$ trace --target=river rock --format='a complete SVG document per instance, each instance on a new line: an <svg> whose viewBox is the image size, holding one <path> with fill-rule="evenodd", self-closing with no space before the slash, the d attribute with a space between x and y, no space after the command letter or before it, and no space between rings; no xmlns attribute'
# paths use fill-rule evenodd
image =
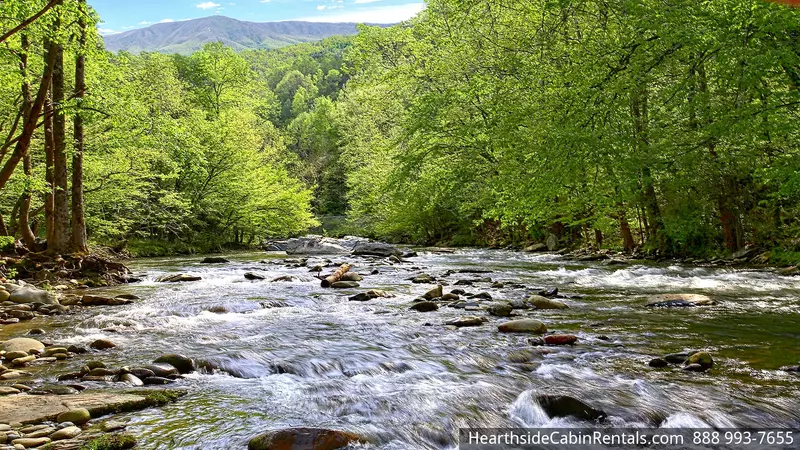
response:
<svg viewBox="0 0 800 450"><path fill-rule="evenodd" d="M800 266L790 266L792 267L788 267L780 268L775 270L775 273L782 276L793 276L800 275Z"/></svg>
<svg viewBox="0 0 800 450"><path fill-rule="evenodd" d="M157 364L162 363L169 364L177 369L180 374L186 374L194 372L196 368L194 360L186 356L177 354L168 354L160 357L153 362Z"/></svg>
<svg viewBox="0 0 800 450"><path fill-rule="evenodd" d="M48 357L53 356L60 353L68 353L68 352L67 348L63 347L47 347L41 355L43 357Z"/></svg>
<svg viewBox="0 0 800 450"><path fill-rule="evenodd" d="M109 340L105 339L100 339L96 340L90 344L90 348L98 350L105 350L110 349L116 347L116 344L115 344Z"/></svg>
<svg viewBox="0 0 800 450"><path fill-rule="evenodd" d="M333 283L329 286L332 288L340 289L355 288L360 287L360 283L353 281L338 281Z"/></svg>
<svg viewBox="0 0 800 450"><path fill-rule="evenodd" d="M363 280L363 277L357 273L353 272L346 272L339 281L343 281L358 282Z"/></svg>
<svg viewBox="0 0 800 450"><path fill-rule="evenodd" d="M33 438L31 439L46 437L50 436L53 433L57 431L56 428L51 427L47 426L38 426L36 430L31 430L25 431L26 429L19 430L23 432L26 438Z"/></svg>
<svg viewBox="0 0 800 450"><path fill-rule="evenodd" d="M567 309L570 307L562 302L557 300L538 295L532 295L526 299L526 302L532 305L537 309Z"/></svg>
<svg viewBox="0 0 800 450"><path fill-rule="evenodd" d="M434 282L435 281L433 277L431 275L427 274L422 274L415 277L411 278L412 283L417 284L430 284Z"/></svg>
<svg viewBox="0 0 800 450"><path fill-rule="evenodd" d="M603 421L607 416L605 412L594 408L582 401L573 397L562 395L541 395L536 397L536 400L549 417L572 417L583 420L592 421Z"/></svg>
<svg viewBox="0 0 800 450"><path fill-rule="evenodd" d="M559 245L559 241L557 235L550 233L546 239L545 244L546 245L548 250L550 251L554 251L558 250Z"/></svg>
<svg viewBox="0 0 800 450"><path fill-rule="evenodd" d="M202 277L188 274L173 274L171 275L167 275L160 277L155 281L160 282L167 282L171 283L184 282L188 282L201 281Z"/></svg>
<svg viewBox="0 0 800 450"><path fill-rule="evenodd" d="M20 370L5 370L0 376L0 380L14 380L31 376L32 375L28 372Z"/></svg>
<svg viewBox="0 0 800 450"><path fill-rule="evenodd" d="M700 366L705 370L707 370L713 367L714 363L712 356L707 352L696 352L687 358L684 364L688 366L691 365L696 364Z"/></svg>
<svg viewBox="0 0 800 450"><path fill-rule="evenodd" d="M696 372L704 372L708 369L699 364L688 364L682 368L683 371Z"/></svg>
<svg viewBox="0 0 800 450"><path fill-rule="evenodd" d="M446 322L446 325L454 326L459 328L464 327L474 327L484 325L485 319L480 317L474 316L467 316Z"/></svg>
<svg viewBox="0 0 800 450"><path fill-rule="evenodd" d="M41 289L35 287L30 285L20 286L9 284L4 285L10 293L8 301L19 304L30 304L37 303L45 305L58 305L58 299L56 295L51 292ZM14 285L14 289L10 287Z"/></svg>
<svg viewBox="0 0 800 450"><path fill-rule="evenodd" d="M25 448L39 447L50 443L51 439L47 437L43 437L41 438L24 438L14 439L11 443L16 446L20 445Z"/></svg>
<svg viewBox="0 0 800 450"><path fill-rule="evenodd" d="M138 301L136 300L141 300L141 298L133 294L121 294L114 297L120 299Z"/></svg>
<svg viewBox="0 0 800 450"><path fill-rule="evenodd" d="M4 359L8 360L12 360L25 357L29 354L25 351L10 351L12 352L8 352L4 355Z"/></svg>
<svg viewBox="0 0 800 450"><path fill-rule="evenodd" d="M338 254L347 253L347 249L341 245L336 240L319 236L307 236L307 237L291 239L285 243L284 248L287 254L294 255L315 255Z"/></svg>
<svg viewBox="0 0 800 450"><path fill-rule="evenodd" d="M511 316L513 309L511 305L506 303L500 303L498 304L490 305L487 310L490 315L498 317L507 317Z"/></svg>
<svg viewBox="0 0 800 450"><path fill-rule="evenodd" d="M57 416L57 422L60 423L66 422L70 422L76 425L82 425L91 420L91 414L87 409L83 408L77 408L62 413Z"/></svg>
<svg viewBox="0 0 800 450"><path fill-rule="evenodd" d="M437 298L441 298L443 294L443 286L440 285L433 289L432 289L425 293L422 297L423 298L427 300L431 300Z"/></svg>
<svg viewBox="0 0 800 450"><path fill-rule="evenodd" d="M535 319L521 319L504 323L498 326L498 330L501 332L510 333L532 333L543 334L547 332L547 329L544 323Z"/></svg>
<svg viewBox="0 0 800 450"><path fill-rule="evenodd" d="M50 435L50 439L56 441L75 438L83 432L79 427L75 426L68 426L57 431Z"/></svg>
<svg viewBox="0 0 800 450"><path fill-rule="evenodd" d="M251 439L247 450L290 450L294 449L301 450L332 450L341 449L353 444L366 442L366 440L355 434L342 431L314 428L291 428L264 433Z"/></svg>
<svg viewBox="0 0 800 450"><path fill-rule="evenodd" d="M42 343L37 340L29 338L14 338L3 342L0 346L1 349L7 352L23 352L27 354L34 350L39 352L44 351L45 347Z"/></svg>
<svg viewBox="0 0 800 450"><path fill-rule="evenodd" d="M546 345L558 346L563 345L571 345L577 342L578 337L574 335L549 335L544 337L544 341Z"/></svg>
<svg viewBox="0 0 800 450"><path fill-rule="evenodd" d="M23 357L17 358L11 361L12 366L23 366L28 363L36 360L36 356L32 355L31 355Z"/></svg>
<svg viewBox="0 0 800 450"><path fill-rule="evenodd" d="M133 386L143 386L144 384L142 380L136 376L131 373L124 373L119 376L119 381L125 383L129 384Z"/></svg>
<svg viewBox="0 0 800 450"><path fill-rule="evenodd" d="M353 249L353 254L360 256L377 256L381 257L400 256L404 253L391 244L375 242L358 242Z"/></svg>
<svg viewBox="0 0 800 450"><path fill-rule="evenodd" d="M650 367L657 368L663 368L668 366L669 364L665 359L659 358L655 358L651 360L650 360L648 364Z"/></svg>
<svg viewBox="0 0 800 450"><path fill-rule="evenodd" d="M20 393L21 391L15 388L8 386L0 386L0 396L11 395Z"/></svg>
<svg viewBox="0 0 800 450"><path fill-rule="evenodd" d="M223 257L207 257L200 261L201 264L219 264L227 263L231 262L227 259Z"/></svg>
<svg viewBox="0 0 800 450"><path fill-rule="evenodd" d="M156 376L154 377L149 377L142 381L146 385L164 385L169 384L174 382L174 380L166 378Z"/></svg>
<svg viewBox="0 0 800 450"><path fill-rule="evenodd" d="M154 376L166 378L175 376L179 375L179 371L174 367L170 365L166 364L157 363L146 366L145 369L149 370L153 372Z"/></svg>
<svg viewBox="0 0 800 450"><path fill-rule="evenodd" d="M10 297L10 293L6 290L5 289L0 287L0 303L8 301L8 300Z"/></svg>
<svg viewBox="0 0 800 450"><path fill-rule="evenodd" d="M264 280L267 278L265 277L252 272L248 272L244 274L244 278L251 281L257 281Z"/></svg>
<svg viewBox="0 0 800 450"><path fill-rule="evenodd" d="M103 296L91 295L84 295L81 299L81 303L85 306L118 306L128 304L133 301L117 297L112 298Z"/></svg>
<svg viewBox="0 0 800 450"><path fill-rule="evenodd" d="M547 244L541 243L537 243L539 244L534 244L525 248L524 252L532 253L539 252L543 252L548 250L548 248Z"/></svg>
<svg viewBox="0 0 800 450"><path fill-rule="evenodd" d="M677 353L665 355L663 359L669 363L674 364L682 364L686 362L690 355L697 352L690 352L686 353Z"/></svg>
<svg viewBox="0 0 800 450"><path fill-rule="evenodd" d="M424 301L413 304L409 309L420 312L430 312L438 310L439 308L437 304L433 302L428 301Z"/></svg>
<svg viewBox="0 0 800 450"><path fill-rule="evenodd" d="M646 307L663 308L710 306L717 304L711 298L705 295L697 294L660 294L649 297Z"/></svg>
<svg viewBox="0 0 800 450"><path fill-rule="evenodd" d="M146 368L138 367L131 368L125 367L120 371L123 373L129 373L135 376L140 379L151 377L156 375L154 371Z"/></svg>

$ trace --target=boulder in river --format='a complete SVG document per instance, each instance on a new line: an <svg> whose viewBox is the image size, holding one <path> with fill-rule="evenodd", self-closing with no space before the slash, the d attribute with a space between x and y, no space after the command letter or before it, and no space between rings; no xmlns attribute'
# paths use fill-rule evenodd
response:
<svg viewBox="0 0 800 450"><path fill-rule="evenodd" d="M57 305L58 303L58 299L57 295L51 292L28 285L20 286L15 284L7 283L2 285L9 293L8 301L19 304L28 304Z"/></svg>
<svg viewBox="0 0 800 450"><path fill-rule="evenodd" d="M377 256L381 257L400 256L404 253L391 244L376 242L362 242L357 243L353 249L353 254L359 256Z"/></svg>
<svg viewBox="0 0 800 450"><path fill-rule="evenodd" d="M483 325L485 322L487 320L481 317L473 316L466 316L450 321L446 322L446 325L458 327L458 328L465 327L475 327Z"/></svg>
<svg viewBox="0 0 800 450"><path fill-rule="evenodd" d="M488 313L493 316L500 317L507 317L511 316L513 310L512 306L508 303L499 303L491 305L487 308Z"/></svg>
<svg viewBox="0 0 800 450"><path fill-rule="evenodd" d="M542 252L548 251L548 247L547 244L541 243L537 243L539 244L534 244L525 248L524 251L529 253Z"/></svg>
<svg viewBox="0 0 800 450"><path fill-rule="evenodd" d="M710 306L716 304L716 302L706 295L698 294L660 294L649 297L646 307L661 308L686 307Z"/></svg>
<svg viewBox="0 0 800 450"><path fill-rule="evenodd" d="M338 281L331 284L330 287L339 289L354 288L360 287L360 283L353 281Z"/></svg>
<svg viewBox="0 0 800 450"><path fill-rule="evenodd" d="M252 438L248 445L248 450L290 450L294 449L311 450L333 450L345 448L352 444L367 442L364 438L352 433L342 431L316 428L289 428L284 430L271 431Z"/></svg>
<svg viewBox="0 0 800 450"><path fill-rule="evenodd" d="M347 249L334 239L326 238L319 236L308 236L301 238L291 239L285 243L284 248L287 254L294 255L316 255L339 254L347 253Z"/></svg>
<svg viewBox="0 0 800 450"><path fill-rule="evenodd" d="M34 339L26 338L14 338L1 343L0 348L8 353L13 352L24 352L26 355L32 351L44 351L45 347L44 344Z"/></svg>
<svg viewBox="0 0 800 450"><path fill-rule="evenodd" d="M60 423L68 422L72 423L76 425L82 425L91 420L91 414L87 409L83 408L77 408L62 413L57 416L57 422Z"/></svg>
<svg viewBox="0 0 800 450"><path fill-rule="evenodd" d="M116 344L115 344L109 340L105 339L99 339L94 341L90 344L90 348L98 350L105 350L110 349L116 347Z"/></svg>
<svg viewBox="0 0 800 450"><path fill-rule="evenodd" d="M388 292L377 290L371 290L369 291L360 293L349 298L350 301L368 301L377 298L389 298L394 296Z"/></svg>
<svg viewBox="0 0 800 450"><path fill-rule="evenodd" d="M526 302L532 305L537 309L568 309L569 306L562 302L558 300L548 298L538 295L532 295L526 299Z"/></svg>
<svg viewBox="0 0 800 450"><path fill-rule="evenodd" d="M167 282L171 283L201 281L202 277L188 274L170 274L172 275L167 275L160 277L155 281L160 282Z"/></svg>
<svg viewBox="0 0 800 450"><path fill-rule="evenodd" d="M146 370L152 371L155 377L164 377L162 378L173 377L179 375L178 369L171 365L160 363L155 363L145 367ZM146 378L151 378L150 376Z"/></svg>
<svg viewBox="0 0 800 450"><path fill-rule="evenodd" d="M651 360L650 360L648 364L650 367L657 368L663 368L668 366L669 364L665 359L659 358L655 358Z"/></svg>
<svg viewBox="0 0 800 450"><path fill-rule="evenodd" d="M219 264L228 263L231 262L227 259L223 257L205 257L201 262L201 264Z"/></svg>
<svg viewBox="0 0 800 450"><path fill-rule="evenodd" d="M443 286L440 285L433 289L432 289L425 293L422 297L427 300L431 300L437 298L441 298L443 295Z"/></svg>
<svg viewBox="0 0 800 450"><path fill-rule="evenodd" d="M504 323L498 326L498 331L506 333L530 333L543 334L547 332L547 329L544 323L535 319L521 319Z"/></svg>
<svg viewBox="0 0 800 450"><path fill-rule="evenodd" d="M696 364L700 366L703 370L707 370L713 367L714 363L713 359L710 353L700 351L702 352L697 352L691 355L686 359L685 364L687 366Z"/></svg>
<svg viewBox="0 0 800 450"><path fill-rule="evenodd" d="M161 363L168 364L174 367L182 374L186 374L194 372L196 368L194 360L186 356L177 354L168 354L160 357L153 362L156 363Z"/></svg>
<svg viewBox="0 0 800 450"><path fill-rule="evenodd" d="M596 409L584 402L574 397L563 395L541 395L536 397L536 400L549 417L572 417L583 420L592 421L603 421L608 415L601 410Z"/></svg>
<svg viewBox="0 0 800 450"><path fill-rule="evenodd" d="M563 345L571 345L577 342L578 337L574 335L560 334L562 335L549 335L544 337L544 341L546 345L558 346Z"/></svg>
<svg viewBox="0 0 800 450"><path fill-rule="evenodd" d="M438 310L439 308L437 304L433 302L429 301L424 301L422 302L414 303L409 309L420 312L430 312Z"/></svg>
<svg viewBox="0 0 800 450"><path fill-rule="evenodd" d="M267 278L265 277L252 272L247 272L244 274L244 278L251 281L264 280Z"/></svg>
<svg viewBox="0 0 800 450"><path fill-rule="evenodd" d="M363 280L363 277L357 273L353 272L347 272L341 277L340 281L345 281L358 282Z"/></svg>
<svg viewBox="0 0 800 450"><path fill-rule="evenodd" d="M434 278L431 275L427 274L422 274L415 277L411 278L412 283L417 284L430 284L434 282Z"/></svg>

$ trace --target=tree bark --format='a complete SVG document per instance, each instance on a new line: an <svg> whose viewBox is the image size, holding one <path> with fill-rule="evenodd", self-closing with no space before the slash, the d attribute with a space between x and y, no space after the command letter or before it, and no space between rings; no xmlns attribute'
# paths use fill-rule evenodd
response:
<svg viewBox="0 0 800 450"><path fill-rule="evenodd" d="M346 273L350 270L351 266L348 264L344 264L339 268L331 275L322 280L321 285L324 288L328 288L334 283L340 280L344 275Z"/></svg>
<svg viewBox="0 0 800 450"><path fill-rule="evenodd" d="M0 36L0 44L18 32L22 30L37 20L42 16L49 10L63 1L61 0L51 0L45 7L35 14L21 23L16 27Z"/></svg>
<svg viewBox="0 0 800 450"><path fill-rule="evenodd" d="M83 119L80 109L86 91L85 76L85 67L86 59L84 54L86 43L86 20L82 14L79 24L81 29L79 54L76 59L75 78L75 97L78 101L79 107L74 119L74 136L75 146L72 164L72 225L71 246L73 252L82 253L88 252L87 236L85 218L83 176L83 155L85 147ZM86 0L80 0L81 7L85 8Z"/></svg>
<svg viewBox="0 0 800 450"><path fill-rule="evenodd" d="M26 117L30 115L33 102L30 84L28 80L28 57L29 43L27 34L23 33L21 36L20 71L23 79L22 87L23 105L23 115ZM26 185L23 195L23 200L19 215L20 234L25 244L30 250L34 250L35 244L35 236L31 230L29 217L31 200L32 195L30 187ZM32 174L30 154L26 153L23 157L23 168L25 176L29 178Z"/></svg>
<svg viewBox="0 0 800 450"><path fill-rule="evenodd" d="M629 222L628 222L624 207L621 203L617 203L617 214L619 222L620 230L623 240L623 248L626 253L632 252L635 248L635 243L634 238L632 234Z"/></svg>
<svg viewBox="0 0 800 450"><path fill-rule="evenodd" d="M48 188L44 196L46 239L48 243L52 242L52 235L54 228L53 202L54 200L53 195L54 191L53 180L54 137L53 136L53 110L52 99L48 99L48 103L46 109L44 117L44 122L46 169L45 175Z"/></svg>
<svg viewBox="0 0 800 450"><path fill-rule="evenodd" d="M53 254L64 254L70 251L70 219L68 195L68 175L66 145L66 120L63 109L63 104L65 100L64 57L63 48L58 46L57 53L53 74L53 98L54 108L53 131L54 141L53 164L53 184L54 188L53 203L53 225L52 242L48 242L48 251Z"/></svg>

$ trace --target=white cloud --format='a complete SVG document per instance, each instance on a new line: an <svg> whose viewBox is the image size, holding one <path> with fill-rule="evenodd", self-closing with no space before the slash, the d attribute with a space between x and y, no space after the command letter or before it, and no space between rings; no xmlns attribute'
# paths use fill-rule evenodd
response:
<svg viewBox="0 0 800 450"><path fill-rule="evenodd" d="M152 24L152 22L146 21L142 21L138 23L140 24L138 25L148 25Z"/></svg>
<svg viewBox="0 0 800 450"><path fill-rule="evenodd" d="M119 32L115 30L102 28L98 28L98 32L102 35L108 35L115 34L119 33Z"/></svg>
<svg viewBox="0 0 800 450"><path fill-rule="evenodd" d="M316 16L294 19L292 20L315 22L331 22L380 23L382 24L395 23L410 19L425 9L425 3L408 3L410 4L387 6L378 6L345 12L339 12Z"/></svg>
<svg viewBox="0 0 800 450"><path fill-rule="evenodd" d="M210 9L222 6L220 4L209 1L207 2L201 3L196 5L197 8L205 10L206 9Z"/></svg>
<svg viewBox="0 0 800 450"><path fill-rule="evenodd" d="M167 18L157 22L160 23L172 23L176 21L173 19Z"/></svg>

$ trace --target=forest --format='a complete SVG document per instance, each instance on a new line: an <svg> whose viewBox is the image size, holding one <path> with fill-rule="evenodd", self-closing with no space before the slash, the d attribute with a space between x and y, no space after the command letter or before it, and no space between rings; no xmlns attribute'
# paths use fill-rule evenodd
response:
<svg viewBox="0 0 800 450"><path fill-rule="evenodd" d="M658 255L708 256L735 253L751 246L771 250L775 261L789 262L800 255L800 157L798 150L800 83L800 11L760 0L671 1L587 0L538 1L432 0L417 18L388 28L362 26L356 37L340 37L278 49L237 51L214 43L189 56L105 51L96 27L101 18L82 0L2 1L0 63L0 214L3 243L58 254L86 252L91 244L142 255L254 247L268 239L305 234L309 230L332 235L354 234L404 243L468 246L525 246L554 236L563 247L589 246Z"/></svg>

